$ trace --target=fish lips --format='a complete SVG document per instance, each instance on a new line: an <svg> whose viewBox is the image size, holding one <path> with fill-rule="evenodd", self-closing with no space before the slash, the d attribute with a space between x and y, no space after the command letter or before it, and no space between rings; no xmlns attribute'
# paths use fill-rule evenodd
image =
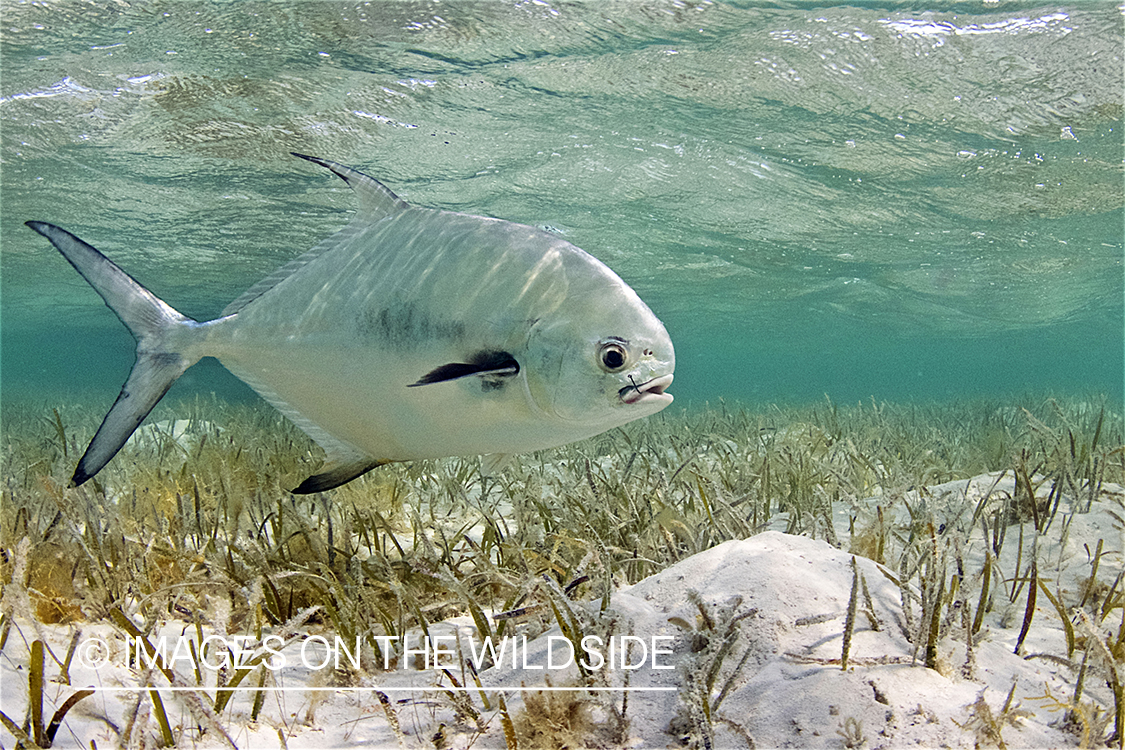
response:
<svg viewBox="0 0 1125 750"><path fill-rule="evenodd" d="M639 384L631 384L622 388L618 391L620 400L626 404L633 405L642 403L646 404L660 402L670 403L673 399L672 395L665 393L666 388L673 382L673 375L669 374L661 377L654 378Z"/></svg>

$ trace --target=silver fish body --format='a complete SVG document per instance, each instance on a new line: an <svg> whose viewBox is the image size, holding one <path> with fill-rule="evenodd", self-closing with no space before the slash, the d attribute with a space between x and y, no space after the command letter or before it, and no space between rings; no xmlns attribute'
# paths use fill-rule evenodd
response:
<svg viewBox="0 0 1125 750"><path fill-rule="evenodd" d="M673 400L665 391L672 379L675 351L663 325L627 284L601 262L554 234L511 222L410 206L372 178L333 162L302 156L332 170L356 191L360 209L348 226L253 287L214 320L198 323L175 312L86 243L52 225L28 222L54 244L106 300L139 340L134 370L73 476L79 484L104 466L176 378L201 357L213 356L291 419L326 450L327 465L294 492L329 490L385 462L458 455L523 453L579 440L660 410Z"/></svg>

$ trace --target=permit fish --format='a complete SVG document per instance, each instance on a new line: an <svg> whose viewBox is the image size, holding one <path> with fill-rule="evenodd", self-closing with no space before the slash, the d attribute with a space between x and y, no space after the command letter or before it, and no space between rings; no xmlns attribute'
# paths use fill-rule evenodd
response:
<svg viewBox="0 0 1125 750"><path fill-rule="evenodd" d="M409 205L375 179L334 161L293 153L332 172L353 190L359 207L347 226L250 288L212 320L200 322L178 313L85 241L52 224L30 220L26 225L47 238L91 285L136 338L136 363L74 472L70 486L78 486L103 469L181 374L202 358L212 356L309 435L326 452L325 464L291 492L305 494L330 490L388 462L482 454L490 467L502 465L508 456L570 443L658 412L670 404L675 350L664 326L629 285L599 260L554 234L518 223Z"/></svg>

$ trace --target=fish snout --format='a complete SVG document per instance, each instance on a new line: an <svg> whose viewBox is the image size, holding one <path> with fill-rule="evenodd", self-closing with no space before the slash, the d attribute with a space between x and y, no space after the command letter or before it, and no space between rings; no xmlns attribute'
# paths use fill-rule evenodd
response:
<svg viewBox="0 0 1125 750"><path fill-rule="evenodd" d="M618 390L620 400L625 404L654 403L659 401L669 403L673 400L672 395L664 392L673 381L673 374L662 376L650 379L641 383L633 383Z"/></svg>

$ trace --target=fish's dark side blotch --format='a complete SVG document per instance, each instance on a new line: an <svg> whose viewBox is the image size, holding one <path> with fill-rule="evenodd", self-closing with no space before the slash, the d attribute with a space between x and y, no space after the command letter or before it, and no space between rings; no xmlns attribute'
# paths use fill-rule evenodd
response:
<svg viewBox="0 0 1125 750"><path fill-rule="evenodd" d="M357 322L357 331L363 337L377 341L394 351L407 350L417 345L418 341L460 341L465 335L465 325L457 321L435 317L418 308L416 304L408 302L399 302L365 310Z"/></svg>

